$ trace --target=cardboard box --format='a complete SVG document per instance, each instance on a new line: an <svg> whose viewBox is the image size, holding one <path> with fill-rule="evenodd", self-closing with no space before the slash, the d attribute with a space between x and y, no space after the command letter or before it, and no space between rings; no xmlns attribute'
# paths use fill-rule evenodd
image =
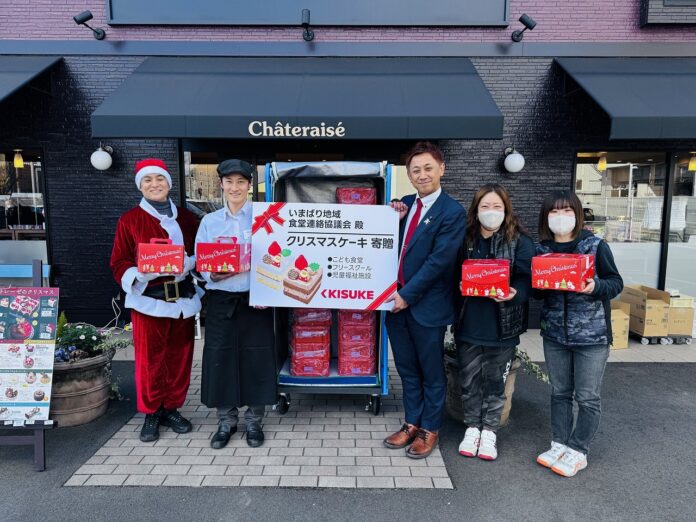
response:
<svg viewBox="0 0 696 522"><path fill-rule="evenodd" d="M185 252L183 245L173 245L171 239L154 238L148 243L142 243L138 245L137 254L137 267L139 272L144 273L179 274L183 273Z"/></svg>
<svg viewBox="0 0 696 522"><path fill-rule="evenodd" d="M669 335L669 309L670 297L669 293L645 286L639 285L626 285L620 297L621 301L631 304L629 330L644 337L664 337Z"/></svg>
<svg viewBox="0 0 696 522"><path fill-rule="evenodd" d="M630 304L616 299L611 301L611 324L613 339L611 349L624 349L628 348L629 327L630 317Z"/></svg>
<svg viewBox="0 0 696 522"><path fill-rule="evenodd" d="M199 272L234 273L248 272L250 270L251 258L251 243L237 243L237 238L225 238L219 237L214 243L198 243L196 246L196 267Z"/></svg>
<svg viewBox="0 0 696 522"><path fill-rule="evenodd" d="M669 314L669 336L682 336L691 337L693 332L694 310L693 308L674 307L670 307Z"/></svg>
<svg viewBox="0 0 696 522"><path fill-rule="evenodd" d="M472 259L464 261L462 268L461 291L463 296L496 297L502 298L509 296L510 268L510 264L509 260L482 260Z"/></svg>
<svg viewBox="0 0 696 522"><path fill-rule="evenodd" d="M585 254L562 254L551 253L532 257L532 287L537 289L581 292L586 286L586 280L595 277L594 255Z"/></svg>
<svg viewBox="0 0 696 522"><path fill-rule="evenodd" d="M694 298L690 296L684 295L680 295L678 296L671 296L670 301L670 307L675 308L693 308Z"/></svg>

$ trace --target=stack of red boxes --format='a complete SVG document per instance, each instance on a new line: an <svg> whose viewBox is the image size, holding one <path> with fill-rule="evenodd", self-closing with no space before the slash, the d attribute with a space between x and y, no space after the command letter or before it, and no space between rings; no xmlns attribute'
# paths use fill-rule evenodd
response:
<svg viewBox="0 0 696 522"><path fill-rule="evenodd" d="M376 371L376 327L377 317L375 312L371 312L355 310L338 310L339 345L338 360L338 375L373 375Z"/></svg>
<svg viewBox="0 0 696 522"><path fill-rule="evenodd" d="M336 197L337 203L342 204L376 205L377 201L377 191L373 188L350 187L336 188Z"/></svg>
<svg viewBox="0 0 696 522"><path fill-rule="evenodd" d="M295 376L328 376L330 371L330 349L331 311L318 309L294 309L293 314L291 349L292 348L290 373Z"/></svg>

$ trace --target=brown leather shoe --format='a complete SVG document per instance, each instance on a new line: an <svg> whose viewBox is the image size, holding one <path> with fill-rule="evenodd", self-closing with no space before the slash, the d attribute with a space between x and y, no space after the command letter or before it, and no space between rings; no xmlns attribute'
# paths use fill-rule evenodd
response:
<svg viewBox="0 0 696 522"><path fill-rule="evenodd" d="M417 432L415 440L407 450L406 455L411 458L416 459L421 459L429 456L437 445L438 441L438 433L429 431L421 428L416 431Z"/></svg>
<svg viewBox="0 0 696 522"><path fill-rule="evenodd" d="M392 449L400 449L404 448L413 442L419 427L409 423L404 423L399 431L398 431L386 438L383 442L386 447Z"/></svg>

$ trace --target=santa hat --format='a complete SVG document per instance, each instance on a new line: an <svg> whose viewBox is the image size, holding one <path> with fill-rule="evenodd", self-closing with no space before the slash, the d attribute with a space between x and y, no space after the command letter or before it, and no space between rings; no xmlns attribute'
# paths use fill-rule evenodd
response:
<svg viewBox="0 0 696 522"><path fill-rule="evenodd" d="M140 161L136 163L135 172L135 181L136 185L140 190L140 185L143 177L147 175L161 175L165 177L170 189L172 186L172 180L165 164L162 160L158 159L149 158Z"/></svg>

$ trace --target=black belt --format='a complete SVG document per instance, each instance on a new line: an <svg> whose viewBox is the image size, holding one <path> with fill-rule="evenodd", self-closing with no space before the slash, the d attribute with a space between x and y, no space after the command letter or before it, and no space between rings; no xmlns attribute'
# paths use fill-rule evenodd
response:
<svg viewBox="0 0 696 522"><path fill-rule="evenodd" d="M169 302L174 302L181 298L191 298L196 294L195 287L191 279L188 278L180 282L175 282L174 280L166 281L163 283L156 283L146 288L142 295L153 298L163 300Z"/></svg>

